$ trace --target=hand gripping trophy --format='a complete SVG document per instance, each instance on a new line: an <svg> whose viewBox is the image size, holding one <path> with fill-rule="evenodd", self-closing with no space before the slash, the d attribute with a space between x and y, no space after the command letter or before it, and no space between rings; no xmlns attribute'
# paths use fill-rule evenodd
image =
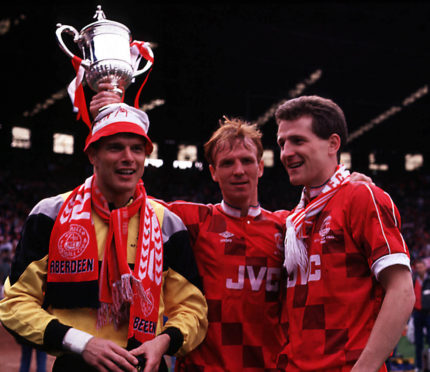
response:
<svg viewBox="0 0 430 372"><path fill-rule="evenodd" d="M78 115L88 124L85 117L89 120L82 85L83 76L90 87L97 92L100 83L110 82L114 87L114 91L121 95L133 81L135 77L142 74L150 69L154 60L153 52L147 42L135 41L131 42L131 35L129 29L120 23L106 19L105 15L99 4L94 17L98 20L86 26L79 32L72 26L57 24L56 36L60 47L71 59L77 74L76 78L70 83L68 91ZM82 53L83 58L78 57L69 50L62 39L63 32L70 34L74 37L73 41L78 45ZM146 60L146 64L138 70L141 60ZM139 91L135 101L135 107L138 103Z"/></svg>

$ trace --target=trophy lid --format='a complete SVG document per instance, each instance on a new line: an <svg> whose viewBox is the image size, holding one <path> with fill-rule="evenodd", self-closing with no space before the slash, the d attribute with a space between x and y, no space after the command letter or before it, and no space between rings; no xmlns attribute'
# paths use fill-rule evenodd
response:
<svg viewBox="0 0 430 372"><path fill-rule="evenodd" d="M95 30L99 30L101 34L102 32L103 34L103 28L107 26L108 27L116 27L122 29L128 33L130 36L130 30L124 25L118 22L106 19L105 13L102 9L101 5L98 5L95 13L93 17L97 19L98 20L86 26L82 29L80 33L81 35L89 32L90 33L95 33Z"/></svg>

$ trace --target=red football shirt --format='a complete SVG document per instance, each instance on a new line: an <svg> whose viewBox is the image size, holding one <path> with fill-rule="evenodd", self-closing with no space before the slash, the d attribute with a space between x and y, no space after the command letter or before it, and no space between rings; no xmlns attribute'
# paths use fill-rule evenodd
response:
<svg viewBox="0 0 430 372"><path fill-rule="evenodd" d="M309 267L307 272L294 272L287 279L286 301L282 311L282 322L289 325L288 330L289 342L279 357L279 367L287 371L348 371L359 357L366 344L380 309L384 293L377 279L380 272L388 266L399 264L410 267L408 251L400 232L400 219L397 209L388 194L376 187L359 183L348 183L337 192L320 213L311 227L306 242L309 254Z"/></svg>
<svg viewBox="0 0 430 372"><path fill-rule="evenodd" d="M178 361L176 370L199 371L267 371L276 367L276 358L284 343L284 334L280 325L280 307L279 296L281 272L283 260L283 239L285 220L281 213L276 215L260 208L251 208L247 217L240 217L240 212L224 204L208 205L180 202L175 202L168 205L184 222L188 229L208 304L208 312L209 326L206 338L199 347Z"/></svg>

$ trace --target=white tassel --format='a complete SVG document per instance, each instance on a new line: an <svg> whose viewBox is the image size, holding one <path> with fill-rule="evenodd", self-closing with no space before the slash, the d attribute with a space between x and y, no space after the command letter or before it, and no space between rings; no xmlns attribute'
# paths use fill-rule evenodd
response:
<svg viewBox="0 0 430 372"><path fill-rule="evenodd" d="M306 271L308 266L308 255L306 247L301 239L298 238L295 231L294 226L289 218L286 219L287 231L285 239L285 257L284 266L289 274L293 273L299 266L303 271Z"/></svg>
<svg viewBox="0 0 430 372"><path fill-rule="evenodd" d="M103 327L107 324L111 322L112 322L112 318L110 306L109 305L105 303L101 303L99 309L98 308L97 325L97 329L99 329Z"/></svg>
<svg viewBox="0 0 430 372"><path fill-rule="evenodd" d="M132 276L131 274L122 274L121 277L121 290L122 300L127 303L133 303L133 293L132 286L131 282Z"/></svg>
<svg viewBox="0 0 430 372"><path fill-rule="evenodd" d="M121 281L117 281L112 284L112 309L114 313L120 312L119 311L122 305Z"/></svg>

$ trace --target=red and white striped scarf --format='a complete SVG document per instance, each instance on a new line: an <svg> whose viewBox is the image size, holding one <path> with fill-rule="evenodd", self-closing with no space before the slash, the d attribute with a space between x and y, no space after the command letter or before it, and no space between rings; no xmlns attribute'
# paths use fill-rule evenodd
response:
<svg viewBox="0 0 430 372"><path fill-rule="evenodd" d="M100 305L97 322L99 327L111 322L117 326L124 321L129 320L128 338L134 337L141 342L152 339L155 335L155 326L151 328L153 332L143 332L132 325L136 318L157 324L161 287L163 263L163 249L161 229L154 210L147 198L142 180L138 181L132 203L124 207L110 211L108 203L96 185L96 178L92 176L86 180L84 184L75 189L64 203L55 222L50 241L48 268L53 261L69 261L69 267L73 266L71 261L78 259L93 259L98 263L98 251L95 231L91 216L92 208L109 227L106 242L100 277L96 266L90 271L52 273L48 270L48 282L81 282L98 280ZM132 272L127 261L129 221L136 213L140 213L139 229L134 271Z"/></svg>
<svg viewBox="0 0 430 372"><path fill-rule="evenodd" d="M300 202L287 218L286 223L287 230L285 240L285 257L284 266L289 274L293 272L297 267L306 272L308 264L308 254L307 249L303 240L307 237L306 232L310 225L313 225L315 219L328 202L339 189L343 185L350 181L350 172L342 165L337 167L337 170L323 188L320 194L306 205L307 200L306 193L306 188L303 189Z"/></svg>

